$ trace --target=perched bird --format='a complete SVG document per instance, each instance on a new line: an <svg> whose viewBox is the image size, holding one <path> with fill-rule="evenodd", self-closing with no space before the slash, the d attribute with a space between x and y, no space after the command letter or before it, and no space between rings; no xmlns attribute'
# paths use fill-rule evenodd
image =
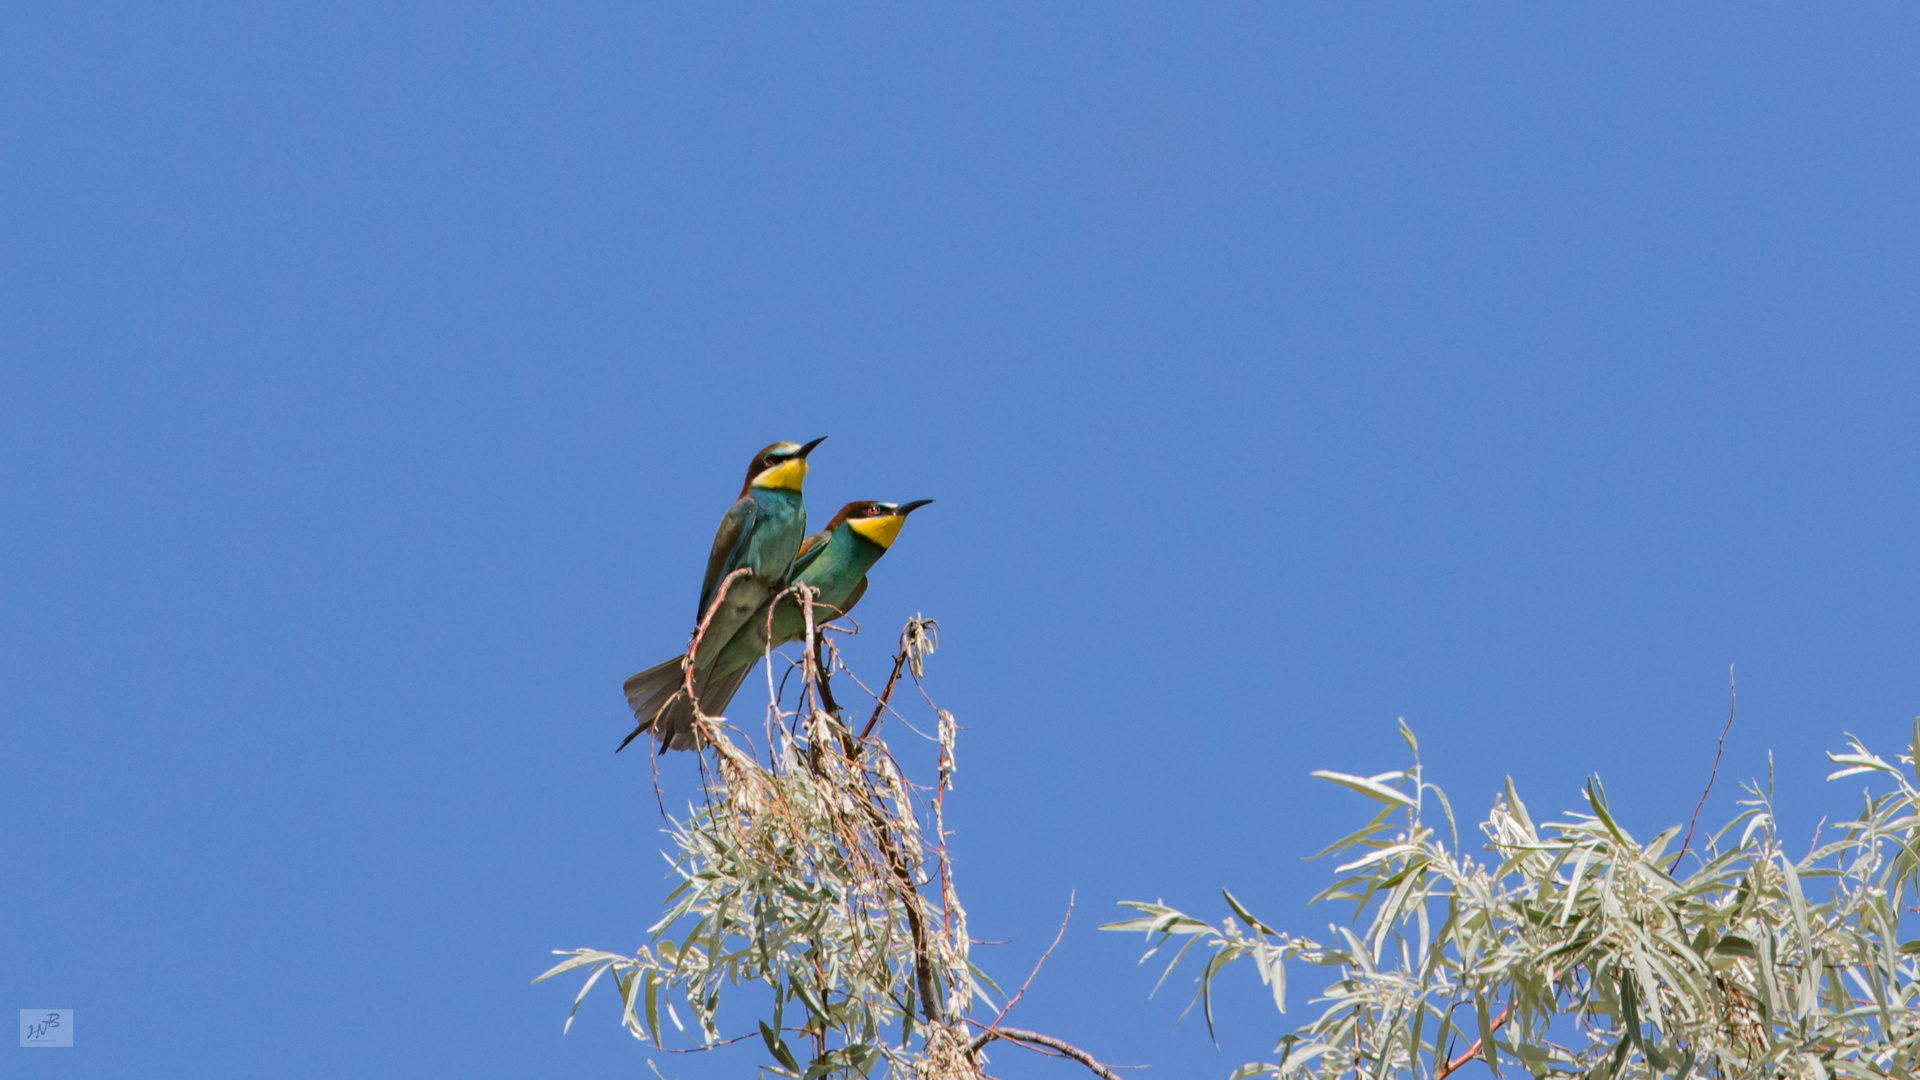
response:
<svg viewBox="0 0 1920 1080"><path fill-rule="evenodd" d="M816 625L851 611L867 589L866 573L890 547L909 513L933 500L920 500L904 504L864 501L850 503L843 507L823 530L806 538L794 563L792 581L818 589L814 613ZM722 713L744 679L767 652L767 610L763 607L728 643L699 684L702 712L712 716ZM773 648L803 639L806 617L795 597L785 597L773 609ZM643 725L628 737L628 742L647 727Z"/></svg>
<svg viewBox="0 0 1920 1080"><path fill-rule="evenodd" d="M732 639L764 612L771 597L786 586L806 530L802 490L808 455L825 437L807 443L777 442L758 452L750 464L741 494L724 516L714 539L695 622L708 617L722 582L734 571L745 567L752 572L733 582L712 617L693 662L695 692L700 694L704 712L718 713L706 707L711 670ZM633 735L651 729L664 748L687 749L695 744L690 705L683 692L688 655L680 655L630 677L625 684L626 697L640 722Z"/></svg>
<svg viewBox="0 0 1920 1080"><path fill-rule="evenodd" d="M934 501L929 499L900 504L881 502L852 502L843 507L823 530L806 538L794 563L793 580L817 588L816 621L822 621L849 613L867 589L866 573L892 545L909 513ZM776 644L786 644L804 635L804 618L797 604L783 604L774 619Z"/></svg>

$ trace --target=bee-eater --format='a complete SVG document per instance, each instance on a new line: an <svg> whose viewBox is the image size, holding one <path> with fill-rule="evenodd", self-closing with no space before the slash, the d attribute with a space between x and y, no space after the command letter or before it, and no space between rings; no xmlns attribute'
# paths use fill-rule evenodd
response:
<svg viewBox="0 0 1920 1080"><path fill-rule="evenodd" d="M733 582L712 617L693 660L694 686L704 705L713 667L733 638L752 622L756 611L763 615L770 598L787 585L806 529L802 487L808 467L807 456L825 437L804 444L777 442L757 453L749 467L741 494L724 516L714 539L695 622L708 618L721 582L737 569L746 568L752 572ZM640 723L634 734L651 729L665 748L686 749L694 745L691 709L682 692L688 656L680 655L630 677L625 684L625 694Z"/></svg>
<svg viewBox="0 0 1920 1080"><path fill-rule="evenodd" d="M795 561L791 580L817 589L814 616L817 624L850 612L867 590L867 573L892 544L909 513L933 500L919 500L904 504L864 501L850 503L842 508L823 530L806 538ZM744 679L767 650L767 616L765 606L729 642L700 685L701 710L710 716L722 713ZM795 598L787 597L773 608L773 648L803 639L805 632L805 615ZM647 726L643 725L629 737L629 741Z"/></svg>
<svg viewBox="0 0 1920 1080"><path fill-rule="evenodd" d="M904 504L880 502L852 502L843 507L823 530L806 538L795 561L793 580L818 589L815 617L818 623L850 612L867 590L866 572L890 549L908 514L934 500L918 500ZM781 603L774 617L774 640L777 645L799 640L804 636L804 616L796 602Z"/></svg>

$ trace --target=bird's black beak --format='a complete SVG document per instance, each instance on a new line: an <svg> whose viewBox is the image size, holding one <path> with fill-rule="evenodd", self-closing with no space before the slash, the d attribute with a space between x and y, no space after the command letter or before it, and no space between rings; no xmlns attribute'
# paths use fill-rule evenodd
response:
<svg viewBox="0 0 1920 1080"><path fill-rule="evenodd" d="M804 444L800 449L796 455L800 458L805 459L813 449L828 437L822 436Z"/></svg>
<svg viewBox="0 0 1920 1080"><path fill-rule="evenodd" d="M932 503L935 500L927 499L913 501L899 506L895 511L895 516L905 517L914 510L925 505Z"/></svg>

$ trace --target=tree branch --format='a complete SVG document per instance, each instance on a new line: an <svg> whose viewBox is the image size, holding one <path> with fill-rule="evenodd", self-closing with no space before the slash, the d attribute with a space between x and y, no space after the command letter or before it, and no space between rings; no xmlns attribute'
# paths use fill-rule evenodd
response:
<svg viewBox="0 0 1920 1080"><path fill-rule="evenodd" d="M716 595L709 605L694 632L687 650L681 659L683 671L682 687L678 694L684 694L690 702L696 736L706 719L699 709L697 698L693 692L695 654L730 587L740 578L753 572L751 567L740 567L729 574L720 582ZM654 727L663 706L655 714L642 721L616 749L616 754L642 733ZM664 737L661 741L661 752L665 751L667 745Z"/></svg>
<svg viewBox="0 0 1920 1080"><path fill-rule="evenodd" d="M697 651L728 591L737 580L753 573L752 567L740 567L728 574L719 585L714 599L703 616L693 636L686 654L685 674L683 682L683 691L687 694L697 720L704 717L698 707L698 700L694 693L694 673Z"/></svg>
<svg viewBox="0 0 1920 1080"><path fill-rule="evenodd" d="M1020 988L999 1012L992 1024L988 1025L988 1031L995 1030L1014 1005L1021 999L1044 964L1059 943L1073 911L1075 894L1070 892L1069 905L1054 939L1037 962L1029 976Z"/></svg>
<svg viewBox="0 0 1920 1080"><path fill-rule="evenodd" d="M1733 665L1729 666L1729 681L1730 703L1729 714L1720 736L1708 782L1699 799L1690 818L1688 828L1682 843L1667 871L1670 876L1675 872L1688 848L1700 812L1717 776L1717 772L1724 746L1724 742L1732 724L1737 703L1737 693Z"/></svg>
<svg viewBox="0 0 1920 1080"><path fill-rule="evenodd" d="M1482 1038L1477 1039L1459 1056L1448 1062L1435 1074L1434 1080L1443 1080L1452 1073L1478 1056L1482 1050L1483 1042ZM1512 1008L1509 1004L1492 1024L1490 1030L1496 1032L1502 1027L1509 1017Z"/></svg>
<svg viewBox="0 0 1920 1080"><path fill-rule="evenodd" d="M884 812L867 798L858 803L870 817L876 841L895 879L897 890L913 941L916 990L920 998L923 1015L928 1022L935 1024L945 1023L943 1004L936 998L932 948L921 905L921 899L908 867L895 842Z"/></svg>
<svg viewBox="0 0 1920 1080"><path fill-rule="evenodd" d="M825 635L821 634L815 641L815 664L818 675L817 686L825 709L835 720L835 729L845 755L850 761L858 756L856 744L847 726L842 719L842 712L831 692L829 678L833 664L829 662L829 655L835 648Z"/></svg>
<svg viewBox="0 0 1920 1080"><path fill-rule="evenodd" d="M876 727L889 704L890 699L907 658L907 647L904 640L900 651L895 657L891 673L873 713L860 734L859 739L864 740Z"/></svg>
<svg viewBox="0 0 1920 1080"><path fill-rule="evenodd" d="M1103 1080L1122 1080L1111 1068L1099 1062L1086 1052L1063 1041L1043 1034L1016 1028L1000 1027L986 1030L968 1045L969 1053L977 1052L994 1039L998 1038L1045 1047L1082 1064Z"/></svg>

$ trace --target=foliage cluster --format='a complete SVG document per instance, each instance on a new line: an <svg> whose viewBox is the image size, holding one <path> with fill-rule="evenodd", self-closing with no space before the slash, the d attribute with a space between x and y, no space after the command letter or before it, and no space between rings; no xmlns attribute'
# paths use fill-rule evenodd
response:
<svg viewBox="0 0 1920 1080"><path fill-rule="evenodd" d="M1162 904L1129 902L1142 916L1105 927L1148 934L1148 955L1181 938L1167 973L1197 944L1208 954L1196 998L1211 1027L1215 981L1228 965L1249 959L1284 1013L1289 959L1334 968L1338 974L1317 999L1319 1014L1278 1042L1273 1061L1248 1063L1231 1074L1237 1080L1256 1076L1440 1080L1474 1058L1544 1077L1638 1080L1657 1076L1818 1080L1912 1076L1920 1043L1920 942L1898 940L1901 918L1920 884L1919 724L1910 751L1889 764L1854 739L1829 779L1865 775L1875 780L1856 819L1817 832L1812 849L1798 859L1788 853L1774 817L1771 785L1746 784L1740 813L1701 845L1670 855L1678 825L1640 844L1622 827L1597 780L1585 789L1588 811L1537 824L1509 781L1480 828L1488 861L1466 853L1445 793L1423 778L1417 741L1401 724L1414 763L1407 770L1368 776L1315 772L1380 804L1370 821L1320 854L1352 856L1317 901L1352 901L1355 916L1325 943L1275 930L1227 893L1231 915L1213 925Z"/></svg>
<svg viewBox="0 0 1920 1080"><path fill-rule="evenodd" d="M1104 929L1146 933L1150 958L1178 940L1160 983L1198 946L1205 957L1195 998L1211 1030L1217 979L1231 965L1248 959L1285 1014L1290 960L1333 969L1313 1017L1279 1041L1272 1060L1241 1065L1231 1080L1268 1076L1304 1080L1440 1080L1475 1059L1542 1079L1911 1080L1920 1048L1920 941L1900 941L1901 922L1920 887L1920 721L1912 745L1891 764L1854 739L1830 778L1871 778L1857 817L1819 831L1804 857L1789 854L1774 816L1772 784L1747 783L1738 815L1696 847L1677 825L1641 844L1621 824L1597 778L1585 788L1587 811L1537 824L1510 779L1479 828L1484 858L1467 851L1446 794L1425 778L1414 733L1400 725L1413 764L1378 776L1314 772L1379 804L1367 822L1319 854L1347 858L1315 902L1352 902L1353 918L1322 941L1273 929L1228 892L1230 915L1212 924L1161 903L1126 902L1141 915ZM831 691L834 675L855 679L811 613L811 590L797 584L789 597L808 608L798 701L786 709L770 651L764 743L695 710L705 802L668 826L676 884L635 953L576 948L539 979L585 970L574 1008L610 973L629 1033L662 1051L688 1052L756 1038L768 1054L762 1072L797 1080L884 1075L944 1080L985 1078L985 1046L999 1038L1078 1062L1106 1080L1115 1073L1070 1043L1003 1023L1025 986L983 1024L970 1014L1002 993L975 965L946 843L944 809L955 771L955 719L926 697L938 750L933 784L911 783L876 728L890 714L903 671L918 688L938 631L930 619L908 621L888 679L857 736ZM751 986L770 1013L745 1035L722 1036L719 1008ZM668 1051L661 1015L690 1045Z"/></svg>
<svg viewBox="0 0 1920 1080"><path fill-rule="evenodd" d="M566 958L534 981L586 968L574 1011L601 977L610 974L623 1005L622 1023L635 1038L669 1053L661 1016L700 1050L757 1037L769 1054L763 1072L799 1080L884 1074L928 1078L973 1078L983 1076L984 1046L997 1037L1083 1061L1103 1076L1112 1076L1081 1052L1048 1036L1006 1027L972 1021L969 1012L999 989L971 962L966 913L959 900L946 843L944 805L955 767L955 718L928 699L938 751L935 783L925 788L909 781L876 727L888 713L907 723L892 701L903 670L918 688L937 639L937 624L919 616L906 623L888 680L864 729L856 736L832 693L832 675L852 677L823 628L813 626L810 589L798 584L789 591L808 608L805 646L789 671L801 671L800 700L788 710L772 677L778 655L769 654L764 759L754 742L722 718L694 714L701 744L705 802L668 826L674 886L644 945L631 955L594 948L555 951ZM722 1001L755 984L770 992L770 1015L744 1036L723 1037L718 1019Z"/></svg>

